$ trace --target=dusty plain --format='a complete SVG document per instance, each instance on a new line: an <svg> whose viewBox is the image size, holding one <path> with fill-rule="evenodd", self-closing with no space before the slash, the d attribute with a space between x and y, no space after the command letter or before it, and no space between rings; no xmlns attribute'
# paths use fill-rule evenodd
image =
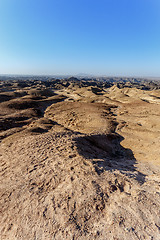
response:
<svg viewBox="0 0 160 240"><path fill-rule="evenodd" d="M160 240L160 88L152 83L148 82L147 87L138 82L134 84L126 81L120 83L112 81L102 82L70 78L64 80L54 79L46 81L38 80L20 80L0 81L0 240L46 240L54 239L91 240L95 239L110 240Z"/></svg>

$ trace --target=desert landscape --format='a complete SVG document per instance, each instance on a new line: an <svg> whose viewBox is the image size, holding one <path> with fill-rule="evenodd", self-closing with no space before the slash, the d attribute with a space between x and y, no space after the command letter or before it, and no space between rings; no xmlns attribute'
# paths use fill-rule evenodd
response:
<svg viewBox="0 0 160 240"><path fill-rule="evenodd" d="M0 77L0 84L0 205L1 209L0 228L0 235L2 240L24 240L29 239L33 240L55 239L90 240L94 239L111 240L160 240L160 234L160 92L160 81L143 79L104 78L98 79L68 77L64 79L37 77Z"/></svg>

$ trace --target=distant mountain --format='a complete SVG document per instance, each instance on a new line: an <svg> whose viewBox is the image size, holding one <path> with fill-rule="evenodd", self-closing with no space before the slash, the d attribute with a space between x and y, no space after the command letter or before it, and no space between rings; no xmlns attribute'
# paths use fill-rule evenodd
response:
<svg viewBox="0 0 160 240"><path fill-rule="evenodd" d="M75 77L94 77L94 75L90 74L82 73L78 73L80 74L76 74Z"/></svg>

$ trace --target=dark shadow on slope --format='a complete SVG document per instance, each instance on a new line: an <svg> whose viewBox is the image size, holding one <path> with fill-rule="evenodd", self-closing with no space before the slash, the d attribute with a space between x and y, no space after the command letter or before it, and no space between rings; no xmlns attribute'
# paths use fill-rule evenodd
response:
<svg viewBox="0 0 160 240"><path fill-rule="evenodd" d="M61 102L65 100L66 98L65 96L61 95L59 96L53 97L53 99L46 99L38 101L30 99L24 99L20 98L13 101L7 102L5 103L4 108L9 109L15 110L15 112L12 112L12 115L6 115L2 118L0 120L0 131L5 131L11 129L11 128L22 127L32 122L33 120L43 118L45 110L50 106L55 103ZM37 132L45 132L45 131L38 129L37 128Z"/></svg>
<svg viewBox="0 0 160 240"><path fill-rule="evenodd" d="M81 155L87 159L92 159L97 173L100 174L105 171L110 170L119 170L124 174L130 177L135 179L141 183L145 183L145 175L136 170L136 160L134 156L132 151L121 146L121 142L124 138L118 134L116 133L110 133L112 134L102 135L89 135L81 137L76 138L74 139L79 153Z"/></svg>

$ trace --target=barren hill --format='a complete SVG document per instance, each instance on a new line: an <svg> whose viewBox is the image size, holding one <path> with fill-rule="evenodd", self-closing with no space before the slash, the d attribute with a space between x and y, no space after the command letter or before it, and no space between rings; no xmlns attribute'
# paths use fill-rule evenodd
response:
<svg viewBox="0 0 160 240"><path fill-rule="evenodd" d="M160 240L160 158L160 125L159 121L160 113L159 90L144 90L129 87L119 88L115 85L106 88L89 84L85 87L83 82L62 82L57 80L47 88L43 83L33 84L29 83L20 88L15 83L6 89L2 83L0 98L0 162L1 166L0 173L0 202L1 210L0 227L1 239L15 239L20 240L33 239L37 240L50 239L111 239L115 240L132 239Z"/></svg>

